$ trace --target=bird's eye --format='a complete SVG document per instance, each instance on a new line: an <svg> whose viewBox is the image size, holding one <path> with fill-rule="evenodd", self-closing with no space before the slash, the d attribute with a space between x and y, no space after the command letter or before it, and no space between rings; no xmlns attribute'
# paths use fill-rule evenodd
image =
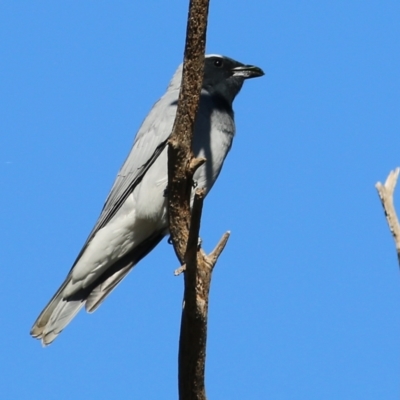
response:
<svg viewBox="0 0 400 400"><path fill-rule="evenodd" d="M214 65L217 67L222 67L223 63L224 62L220 59L216 59L214 62Z"/></svg>

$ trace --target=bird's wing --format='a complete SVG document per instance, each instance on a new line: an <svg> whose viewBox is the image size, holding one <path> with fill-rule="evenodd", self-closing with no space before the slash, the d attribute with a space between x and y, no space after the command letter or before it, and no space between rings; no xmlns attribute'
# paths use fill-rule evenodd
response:
<svg viewBox="0 0 400 400"><path fill-rule="evenodd" d="M179 91L175 90L168 90L164 96L155 104L141 126L136 137L131 150L128 156L119 172L110 192L106 200L101 213L93 229L87 239L72 268L73 268L96 233L110 221L123 204L127 198L141 181L143 177L165 147L168 139L171 133L176 113L177 103Z"/></svg>
<svg viewBox="0 0 400 400"><path fill-rule="evenodd" d="M51 343L88 300L87 311L94 311L115 286L119 283L132 267L137 262L156 246L164 235L164 232L157 232L154 237L150 237L133 252L120 259L106 273L101 275L90 287L80 290L71 297L67 299L63 297L64 290L71 280L72 270L97 232L110 221L141 180L147 171L163 150L171 133L175 117L179 90L168 90L166 94L155 104L143 123L137 135L132 148L117 177L107 198L99 218L71 269L66 279L59 289L39 316L31 330L31 335L42 340L44 345Z"/></svg>
<svg viewBox="0 0 400 400"><path fill-rule="evenodd" d="M88 312L94 312L113 289L117 286L133 267L135 265L144 257L155 248L165 235L165 231L158 231L141 243L132 251L112 265L111 269L101 276L98 280L93 283L92 287L82 290L82 294L78 293L75 295L86 298L85 307ZM85 294L85 290L89 295Z"/></svg>

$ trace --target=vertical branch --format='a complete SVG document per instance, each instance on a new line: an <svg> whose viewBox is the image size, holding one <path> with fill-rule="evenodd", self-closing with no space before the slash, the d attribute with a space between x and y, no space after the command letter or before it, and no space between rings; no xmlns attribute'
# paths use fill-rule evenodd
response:
<svg viewBox="0 0 400 400"><path fill-rule="evenodd" d="M209 0L190 0L182 79L175 122L169 142L168 157L168 177L169 181L168 190L168 204L170 232L175 251L179 260L183 265L190 225L190 198L194 168L190 168L192 157L192 138L195 120L198 108L203 76L206 34Z"/></svg>
<svg viewBox="0 0 400 400"><path fill-rule="evenodd" d="M169 228L173 245L179 261L184 267L184 296L179 347L179 400L206 400L204 380L206 348L208 301L212 270L229 237L229 233L225 234L213 252L208 256L201 250L198 244L202 208L205 191L201 189L196 191L191 212L190 203L194 172L206 160L194 158L192 151L192 136L198 108L203 77L205 45L209 0L190 0L182 80L176 117L172 133L168 142L168 202Z"/></svg>
<svg viewBox="0 0 400 400"><path fill-rule="evenodd" d="M209 0L190 0L186 38L182 80L178 103L177 113L172 133L168 143L168 202L169 226L172 242L179 261L187 267L184 273L184 304L182 314L178 362L179 396L180 400L198 399L205 400L204 372L205 360L205 334L206 324L203 323L203 330L195 323L199 321L196 303L197 303L196 284L198 272L197 257L197 250L187 248L191 223L190 200L194 171L200 164L193 161L192 140L195 120L198 109L203 76L206 34ZM198 227L200 226L201 206L198 216Z"/></svg>
<svg viewBox="0 0 400 400"><path fill-rule="evenodd" d="M394 239L399 263L400 265L400 227L398 219L396 213L394 205L394 200L393 198L395 189L400 171L400 168L396 168L395 170L390 172L386 180L384 186L382 183L378 182L375 186L378 192L385 214L388 224L390 230Z"/></svg>

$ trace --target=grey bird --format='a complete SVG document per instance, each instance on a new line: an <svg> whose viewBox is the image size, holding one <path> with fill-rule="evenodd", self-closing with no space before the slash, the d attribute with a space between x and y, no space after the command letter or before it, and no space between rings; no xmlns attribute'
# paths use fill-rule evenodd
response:
<svg viewBox="0 0 400 400"><path fill-rule="evenodd" d="M175 73L165 93L153 107L141 126L134 141L132 149L118 174L105 203L99 218L75 261L64 282L38 317L31 330L31 336L41 340L44 346L50 344L69 323L84 305L88 313L95 311L107 296L139 261L144 257L168 234L167 201L165 193L167 185L167 141L171 133L176 113L182 74L182 63ZM245 65L230 58L218 55L206 55L203 82L198 113L196 118L193 141L194 154L207 160L195 173L194 181L208 193L219 175L224 161L231 147L235 131L234 116L232 105L234 99L241 89L245 79L262 76L263 72L260 68L250 65Z"/></svg>

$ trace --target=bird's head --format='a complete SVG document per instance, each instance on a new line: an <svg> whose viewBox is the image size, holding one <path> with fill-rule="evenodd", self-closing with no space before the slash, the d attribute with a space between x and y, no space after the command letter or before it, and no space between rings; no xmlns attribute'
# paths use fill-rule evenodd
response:
<svg viewBox="0 0 400 400"><path fill-rule="evenodd" d="M218 94L231 104L243 85L245 79L248 79L263 76L264 72L258 67L251 65L246 65L227 57L219 55L205 55L203 88L212 94Z"/></svg>
<svg viewBox="0 0 400 400"><path fill-rule="evenodd" d="M253 78L263 76L264 72L258 67L251 65L246 65L227 57L219 55L212 54L205 56L203 85L201 86L211 94L215 94L223 97L231 106L235 97L239 92L245 79ZM169 90L179 90L181 83L183 65L181 64L175 73L169 85Z"/></svg>

